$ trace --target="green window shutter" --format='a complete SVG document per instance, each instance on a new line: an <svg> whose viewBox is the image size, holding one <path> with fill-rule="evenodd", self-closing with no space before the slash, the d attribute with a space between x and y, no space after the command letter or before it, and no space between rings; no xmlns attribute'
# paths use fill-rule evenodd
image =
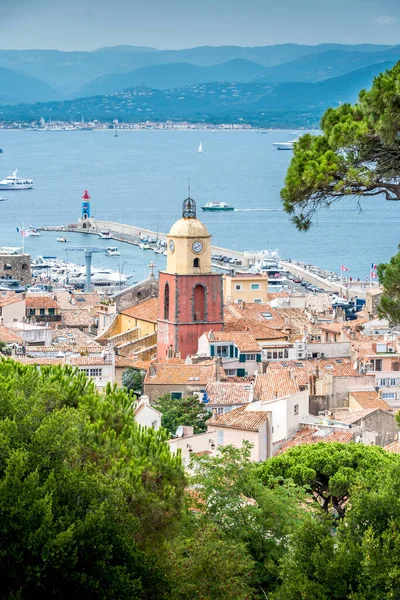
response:
<svg viewBox="0 0 400 600"><path fill-rule="evenodd" d="M235 354L235 358L239 357L238 356L238 348L236 345L234 348Z"/></svg>
<svg viewBox="0 0 400 600"><path fill-rule="evenodd" d="M181 399L182 397L182 392L171 392L171 398L174 399Z"/></svg>
<svg viewBox="0 0 400 600"><path fill-rule="evenodd" d="M210 347L210 354L212 358L215 354L215 348L212 344Z"/></svg>
<svg viewBox="0 0 400 600"><path fill-rule="evenodd" d="M246 355L241 353L239 356L239 362L246 362Z"/></svg>
<svg viewBox="0 0 400 600"><path fill-rule="evenodd" d="M233 358L234 356L234 346L232 345L230 345L230 358Z"/></svg>
<svg viewBox="0 0 400 600"><path fill-rule="evenodd" d="M261 362L261 354L257 354L257 362Z"/></svg>
<svg viewBox="0 0 400 600"><path fill-rule="evenodd" d="M237 376L240 377L244 377L245 375L245 369L237 369Z"/></svg>

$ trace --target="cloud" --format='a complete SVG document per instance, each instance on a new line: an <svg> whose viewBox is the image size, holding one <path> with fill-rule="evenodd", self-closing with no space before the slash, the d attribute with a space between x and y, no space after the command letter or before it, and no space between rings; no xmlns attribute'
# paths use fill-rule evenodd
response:
<svg viewBox="0 0 400 600"><path fill-rule="evenodd" d="M375 18L374 21L378 24L382 26L386 26L394 24L396 21L395 17L387 15L382 15L380 16Z"/></svg>

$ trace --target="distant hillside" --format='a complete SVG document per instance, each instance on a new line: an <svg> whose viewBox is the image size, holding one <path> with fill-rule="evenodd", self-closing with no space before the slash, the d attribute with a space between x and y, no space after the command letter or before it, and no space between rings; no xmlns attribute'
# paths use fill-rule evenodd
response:
<svg viewBox="0 0 400 600"><path fill-rule="evenodd" d="M47 84L42 81L26 75L12 71L12 70L0 67L0 104L14 104L26 102L32 103L36 102L53 100L57 98L57 93Z"/></svg>
<svg viewBox="0 0 400 600"><path fill-rule="evenodd" d="M239 83L210 83L165 90L156 90L145 87L138 87L114 94L88 97L69 101L2 107L3 118L25 120L44 118L80 120L82 116L86 119L110 120L115 119L130 122L184 120L195 122L235 123L235 122L274 126L303 126L310 120L318 119L328 107L344 102L355 102L360 89L370 87L374 76L383 70L392 67L394 62L381 63L335 78L316 83L292 82L281 84Z"/></svg>
<svg viewBox="0 0 400 600"><path fill-rule="evenodd" d="M88 96L112 93L133 87L146 86L155 89L166 89L193 85L202 83L219 82L250 82L264 75L267 70L265 67L246 60L236 59L223 64L209 67L200 67L187 63L175 63L163 65L155 65L126 73L111 75L106 75L87 84L81 91L80 96Z"/></svg>
<svg viewBox="0 0 400 600"><path fill-rule="evenodd" d="M346 51L340 50L331 50L321 53L311 54L287 63L267 69L265 75L259 79L260 83L265 82L271 82L280 83L292 81L313 82L322 81L326 79L336 77L375 64L400 60L400 45L385 51L379 52Z"/></svg>
<svg viewBox="0 0 400 600"><path fill-rule="evenodd" d="M46 82L65 98L74 96L91 81L109 74L121 74L153 65L187 63L200 67L208 67L222 64L234 60L244 60L268 67L272 67L293 61L309 55L316 55L334 50L353 53L380 53L391 48L391 46L360 45L322 44L317 46L290 44L282 44L259 47L250 47L228 46L214 47L208 46L179 50L161 50L131 46L121 46L105 48L90 52L63 52L52 50L0 50L0 66L28 75Z"/></svg>

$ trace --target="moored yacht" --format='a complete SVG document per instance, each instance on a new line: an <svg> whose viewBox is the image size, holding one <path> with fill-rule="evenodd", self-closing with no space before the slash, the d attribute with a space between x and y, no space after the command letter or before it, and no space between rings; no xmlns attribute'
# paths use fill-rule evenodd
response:
<svg viewBox="0 0 400 600"><path fill-rule="evenodd" d="M111 232L108 230L101 230L99 233L99 237L103 239L111 239L112 237Z"/></svg>
<svg viewBox="0 0 400 600"><path fill-rule="evenodd" d="M294 143L298 141L297 138L296 140L285 142L281 142L273 143L272 145L278 150L293 150L294 148Z"/></svg>
<svg viewBox="0 0 400 600"><path fill-rule="evenodd" d="M120 253L117 247L108 247L106 253L109 256L120 256Z"/></svg>
<svg viewBox="0 0 400 600"><path fill-rule="evenodd" d="M17 175L17 169L11 175L0 181L0 190L16 190L31 189L33 186L33 180L22 178Z"/></svg>

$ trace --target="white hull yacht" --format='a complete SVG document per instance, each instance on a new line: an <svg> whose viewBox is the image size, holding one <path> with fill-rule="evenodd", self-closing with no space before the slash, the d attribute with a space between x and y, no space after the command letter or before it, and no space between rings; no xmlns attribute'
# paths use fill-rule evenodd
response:
<svg viewBox="0 0 400 600"><path fill-rule="evenodd" d="M13 173L13 174L0 181L0 190L18 190L31 189L33 186L33 181L29 179L18 177L16 169Z"/></svg>

